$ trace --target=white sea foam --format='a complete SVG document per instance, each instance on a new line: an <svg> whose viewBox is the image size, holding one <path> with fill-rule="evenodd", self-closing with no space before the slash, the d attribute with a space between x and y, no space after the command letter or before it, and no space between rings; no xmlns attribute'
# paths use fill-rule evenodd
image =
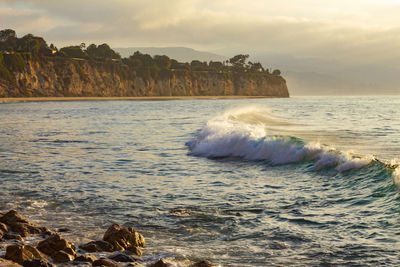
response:
<svg viewBox="0 0 400 267"><path fill-rule="evenodd" d="M264 160L272 164L277 165L300 162L306 160L314 161L314 166L318 170L328 167L335 168L338 172L342 172L359 169L369 164L375 158L371 157L357 157L349 153L344 153L318 143L305 143L301 140L293 137L288 137L272 135L268 135L266 124L271 122L278 125L277 117L272 116L268 111L262 110L255 108L246 108L238 110L229 111L222 115L209 120L203 128L192 141L188 143L191 155L213 158L222 157L237 157L249 160ZM252 118L251 123L248 122L248 118ZM257 117L258 123L254 119Z"/></svg>
<svg viewBox="0 0 400 267"><path fill-rule="evenodd" d="M392 175L394 183L398 186L400 186L400 160L398 159L392 159L389 165L390 167L394 169Z"/></svg>
<svg viewBox="0 0 400 267"><path fill-rule="evenodd" d="M393 179L395 184L398 186L400 186L400 166L398 167L394 170L392 176L393 174Z"/></svg>

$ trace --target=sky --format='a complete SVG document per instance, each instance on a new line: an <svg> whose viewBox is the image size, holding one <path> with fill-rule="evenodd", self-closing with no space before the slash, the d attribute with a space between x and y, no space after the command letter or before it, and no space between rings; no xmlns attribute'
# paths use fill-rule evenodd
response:
<svg viewBox="0 0 400 267"><path fill-rule="evenodd" d="M87 0L83 1L69 0L1 0L0 5L0 28L11 28L17 31L18 36L30 33L40 36L59 47L82 43L109 43L112 47L169 46L183 46L205 51L215 52L229 57L239 53L251 54L253 59L274 67L279 67L288 77L288 82L301 94L309 90L315 94L310 88L320 89L322 93L340 88L352 87L355 94L367 86L372 90L378 86L383 93L400 93L400 0L249 0L145 0ZM324 84L324 79L334 81L339 84Z"/></svg>

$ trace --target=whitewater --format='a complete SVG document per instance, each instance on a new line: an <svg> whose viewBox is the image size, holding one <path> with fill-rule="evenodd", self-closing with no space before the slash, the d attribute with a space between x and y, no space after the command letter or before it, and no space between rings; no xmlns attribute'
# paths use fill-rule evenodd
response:
<svg viewBox="0 0 400 267"><path fill-rule="evenodd" d="M116 101L0 103L0 213L15 208L34 223L53 229L69 228L71 232L62 233L67 239L78 244L101 238L106 228L113 222L133 227L145 236L147 246L144 251L142 267L162 257L173 266L186 266L204 258L219 266L375 266L379 265L396 266L400 265L400 96L369 96L365 97L294 97L290 98L150 101Z"/></svg>
<svg viewBox="0 0 400 267"><path fill-rule="evenodd" d="M359 169L365 167L374 162L382 164L382 168L389 168L393 170L393 177L396 182L400 168L398 168L397 160L393 159L385 163L371 155L357 155L348 151L340 151L327 145L323 145L319 142L314 141L308 142L295 136L302 136L301 131L295 128L290 131L291 126L298 126L294 123L291 123L286 119L273 116L268 109L256 106L252 106L226 111L223 115L210 119L193 140L187 143L190 150L189 155L200 156L211 158L239 158L247 160L260 161L265 161L274 165L279 165L312 161L316 170L333 167L337 172L344 172ZM286 135L279 135L283 131ZM330 134L327 131L325 135ZM278 126L282 127L281 131Z"/></svg>

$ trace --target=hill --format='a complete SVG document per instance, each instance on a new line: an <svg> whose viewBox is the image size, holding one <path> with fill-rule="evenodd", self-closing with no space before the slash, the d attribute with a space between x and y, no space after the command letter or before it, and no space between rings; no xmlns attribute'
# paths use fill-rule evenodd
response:
<svg viewBox="0 0 400 267"><path fill-rule="evenodd" d="M152 56L159 55L165 55L176 60L180 62L190 62L194 60L198 60L203 62L216 61L224 61L228 59L226 56L219 55L212 53L195 50L191 48L181 47L131 47L127 48L114 48L114 50L118 52L122 57L128 57L138 51L142 52L140 53L148 54Z"/></svg>

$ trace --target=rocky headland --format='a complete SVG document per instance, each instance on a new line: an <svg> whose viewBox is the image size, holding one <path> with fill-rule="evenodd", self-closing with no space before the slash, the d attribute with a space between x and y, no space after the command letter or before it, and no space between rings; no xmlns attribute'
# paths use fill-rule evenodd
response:
<svg viewBox="0 0 400 267"><path fill-rule="evenodd" d="M132 227L126 227L116 224L110 225L101 239L81 244L74 244L63 238L60 232L67 232L71 230L67 229L59 229L58 232L44 227L37 226L30 222L15 210L11 210L6 213L0 213L0 266L48 267L55 266L107 266L112 267L135 266L164 267L173 266L165 259L157 259L152 262L145 262L142 257L145 250L145 238ZM187 266L194 267L210 267L215 265L203 259L202 261L189 263Z"/></svg>
<svg viewBox="0 0 400 267"><path fill-rule="evenodd" d="M238 55L225 62L202 62L195 60L189 63L182 63L165 56L152 56L136 52L128 58L123 58L106 44L98 45L92 44L86 48L85 44L58 49L53 45L48 46L44 39L30 34L18 38L13 30L2 30L0 34L0 97L4 98L9 97L135 97L158 96L255 96L288 97L289 94L285 79L281 76L280 71L265 69L261 64L248 61L249 55Z"/></svg>

